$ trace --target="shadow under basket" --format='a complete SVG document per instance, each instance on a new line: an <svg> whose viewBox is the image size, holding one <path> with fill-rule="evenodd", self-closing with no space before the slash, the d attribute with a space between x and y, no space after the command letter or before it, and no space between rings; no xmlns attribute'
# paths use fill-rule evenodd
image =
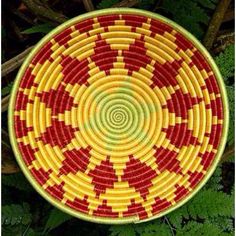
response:
<svg viewBox="0 0 236 236"><path fill-rule="evenodd" d="M81 219L99 223L118 224L146 221L163 216L187 202L207 181L215 169L224 149L228 126L228 111L227 98L222 78L212 58L203 46L191 34L175 23L159 15L136 9L116 8L96 11L74 18L56 28L41 40L32 51L19 71L11 96L9 111L9 126L11 142L16 158L25 175L37 191L52 204L65 212Z"/></svg>

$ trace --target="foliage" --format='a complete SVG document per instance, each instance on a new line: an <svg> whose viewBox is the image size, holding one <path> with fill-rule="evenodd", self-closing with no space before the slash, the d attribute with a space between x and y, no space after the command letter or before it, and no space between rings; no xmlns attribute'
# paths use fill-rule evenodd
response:
<svg viewBox="0 0 236 236"><path fill-rule="evenodd" d="M235 48L234 44L230 44L232 45L227 46L224 51L219 54L215 59L215 60L226 83L227 84L229 84L229 78L233 77L234 75L234 58Z"/></svg>
<svg viewBox="0 0 236 236"><path fill-rule="evenodd" d="M10 82L7 86L2 88L1 91L1 95L4 96L8 95L11 91L13 84L13 82Z"/></svg>
<svg viewBox="0 0 236 236"><path fill-rule="evenodd" d="M30 223L31 221L32 216L30 212L30 208L28 203L24 203L21 205L15 204L7 205L2 207L2 225L14 225L21 224L26 225Z"/></svg>
<svg viewBox="0 0 236 236"><path fill-rule="evenodd" d="M221 231L225 231L229 233L233 233L234 231L234 224L233 219L229 218L221 217L218 217L214 218L209 218L207 221L212 224L217 226Z"/></svg>
<svg viewBox="0 0 236 236"><path fill-rule="evenodd" d="M170 227L169 227L167 222L164 220L165 221L159 220L155 220L155 221L148 223L143 223L143 224L138 226L137 229L136 228L138 234L144 236L157 236L155 235L162 236L170 236L172 235Z"/></svg>
<svg viewBox="0 0 236 236"><path fill-rule="evenodd" d="M229 122L228 139L228 143L229 145L234 143L235 122L235 105L234 107L235 99L235 88L232 86L226 86L228 98L229 106L229 112L230 110L229 118Z"/></svg>
<svg viewBox="0 0 236 236"><path fill-rule="evenodd" d="M205 29L201 26L207 26L209 21L208 11L214 9L217 2L217 0L191 0L193 1L185 0L164 0L163 2L163 6L162 6L167 13L170 14L172 19L188 30L192 33L198 38L202 38L203 37Z"/></svg>
<svg viewBox="0 0 236 236"><path fill-rule="evenodd" d="M39 236L41 235L36 232L31 228L28 227L30 226L27 226L20 224L18 225L14 225L14 227L10 226L4 226L2 229L2 235L5 236L23 236L21 235L28 236Z"/></svg>
<svg viewBox="0 0 236 236"><path fill-rule="evenodd" d="M182 227L187 221L210 223L218 227L222 231L224 230L232 232L232 224L233 210L234 198L233 194L229 195L221 191L222 187L220 174L221 174L219 166L216 171L207 184L194 198L177 210L171 213L167 216L172 225L177 229L177 233L180 230L182 233ZM224 228L219 223L220 219L224 219L225 223Z"/></svg>
<svg viewBox="0 0 236 236"><path fill-rule="evenodd" d="M215 57L216 64L217 64L219 68L226 85L227 95L228 95L229 109L230 114L229 115L229 121L228 140L228 144L230 145L234 143L235 120L235 114L234 116L235 110L235 105L234 107L235 101L235 93L234 80L232 79L234 76L235 69L234 65L235 60L234 56L235 48L234 44L233 44L226 46L225 50Z"/></svg>
<svg viewBox="0 0 236 236"><path fill-rule="evenodd" d="M2 175L2 181L3 185L13 187L19 190L25 191L28 192L32 191L33 189L22 173L14 173L16 174L6 175Z"/></svg>
<svg viewBox="0 0 236 236"><path fill-rule="evenodd" d="M111 234L109 235L112 236L134 236L138 235L147 236L157 236L155 235L162 236L171 236L171 231L168 225L163 221L159 220L155 220L155 221L140 224L136 225L127 225L123 226L115 225L110 227Z"/></svg>
<svg viewBox="0 0 236 236"><path fill-rule="evenodd" d="M187 223L181 230L177 232L176 236L186 236L193 235L204 236L209 235L220 236L229 235L231 234L224 233L216 226L210 223L198 223L194 221L191 221Z"/></svg>
<svg viewBox="0 0 236 236"><path fill-rule="evenodd" d="M45 34L50 32L54 27L55 26L53 26L49 23L43 23L45 24L40 24L27 29L21 32L24 34L28 34L41 33Z"/></svg>
<svg viewBox="0 0 236 236"><path fill-rule="evenodd" d="M187 204L183 207L187 208L188 215L184 215L184 211L182 216L185 218L199 219L197 218L206 219L211 217L224 216L229 217L233 217L233 200L230 196L225 193L220 191L207 190L203 190L198 193L198 196L194 198Z"/></svg>
<svg viewBox="0 0 236 236"><path fill-rule="evenodd" d="M125 225L125 227L122 225L115 225L110 227L111 234L109 235L112 236L135 236L136 234L136 232L134 226L129 224L130 225Z"/></svg>
<svg viewBox="0 0 236 236"><path fill-rule="evenodd" d="M45 232L51 231L53 229L57 227L63 223L69 220L73 217L55 208L50 211L49 217L47 221L45 226L44 231Z"/></svg>
<svg viewBox="0 0 236 236"><path fill-rule="evenodd" d="M103 0L98 4L97 8L99 9L103 9L113 7L111 6L120 2L119 0Z"/></svg>
<svg viewBox="0 0 236 236"><path fill-rule="evenodd" d="M210 189L215 191L219 191L223 189L222 183L221 179L222 181L222 170L221 165L219 165L214 172L212 176L208 181L206 184L203 188L204 189Z"/></svg>

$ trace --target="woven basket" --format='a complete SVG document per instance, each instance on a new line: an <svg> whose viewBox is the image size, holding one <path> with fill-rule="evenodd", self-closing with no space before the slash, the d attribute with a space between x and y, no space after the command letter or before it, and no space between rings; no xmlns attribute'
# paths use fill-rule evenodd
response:
<svg viewBox="0 0 236 236"><path fill-rule="evenodd" d="M96 11L76 17L58 27L41 40L27 58L19 72L12 92L9 109L9 125L11 141L17 161L28 179L37 191L51 203L60 209L76 217L90 221L104 223L119 223L142 222L163 216L186 202L204 185L215 169L225 145L228 126L228 110L227 99L223 81L215 64L207 51L191 34L175 23L159 15L140 10L120 8Z"/></svg>

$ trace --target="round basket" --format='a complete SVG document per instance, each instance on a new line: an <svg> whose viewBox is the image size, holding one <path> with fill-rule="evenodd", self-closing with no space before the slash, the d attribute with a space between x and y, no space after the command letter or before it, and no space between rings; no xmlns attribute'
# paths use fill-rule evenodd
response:
<svg viewBox="0 0 236 236"><path fill-rule="evenodd" d="M102 223L119 223L142 222L163 216L186 202L204 185L215 169L224 149L228 126L228 111L227 98L222 78L214 62L207 51L191 34L175 23L159 15L136 9L117 8L97 11L79 16L59 26L40 41L25 61L19 72L12 91L9 109L9 126L11 142L17 160L25 175L37 191L51 203L60 209L74 216L85 220Z"/></svg>

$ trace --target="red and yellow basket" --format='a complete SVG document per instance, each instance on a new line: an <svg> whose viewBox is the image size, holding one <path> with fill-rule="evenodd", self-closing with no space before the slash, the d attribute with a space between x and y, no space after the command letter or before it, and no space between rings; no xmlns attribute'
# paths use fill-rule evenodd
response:
<svg viewBox="0 0 236 236"><path fill-rule="evenodd" d="M228 111L227 98L222 78L213 60L207 51L191 34L175 23L159 15L140 10L120 8L95 11L75 18L58 27L41 40L27 58L19 72L12 92L9 109L9 125L11 141L17 161L28 179L37 191L51 203L60 209L76 217L90 221L104 223L119 223L142 222L163 216L188 201L206 182L214 171L224 149L228 126Z"/></svg>

